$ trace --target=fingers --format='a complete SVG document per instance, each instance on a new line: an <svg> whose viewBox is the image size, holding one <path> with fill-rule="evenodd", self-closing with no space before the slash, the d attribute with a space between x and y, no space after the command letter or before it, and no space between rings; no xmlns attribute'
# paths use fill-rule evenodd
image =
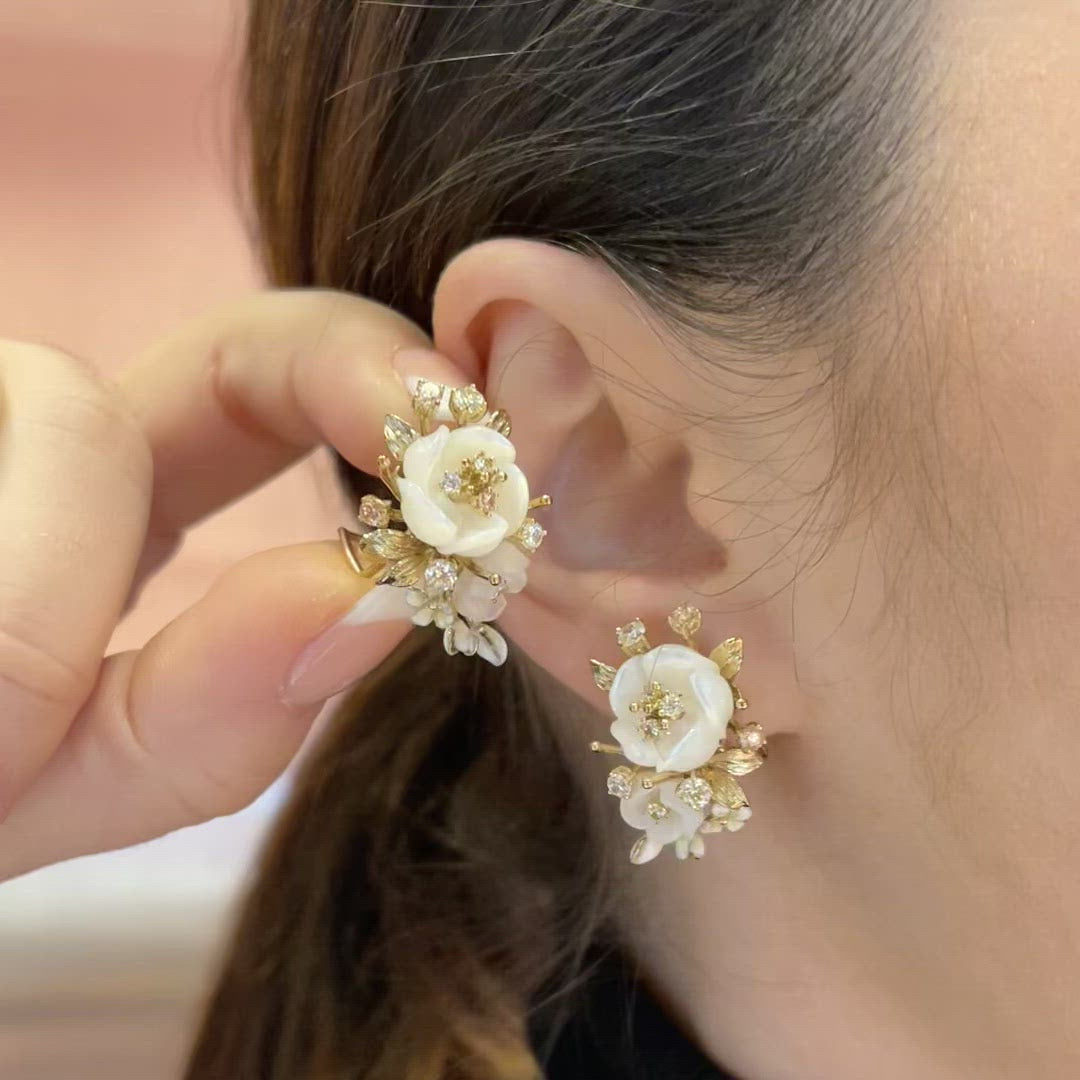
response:
<svg viewBox="0 0 1080 1080"><path fill-rule="evenodd" d="M372 473L382 446L383 415L390 412L408 415L409 396L390 361L398 349L428 347L429 341L418 327L387 307L343 292L301 290L258 293L189 325L153 349L119 381L140 419L153 451L156 477L152 530L155 534L176 532L273 475L319 443L329 443L356 465ZM456 378L451 364L432 354L433 361L447 369L446 382Z"/></svg>
<svg viewBox="0 0 1080 1080"><path fill-rule="evenodd" d="M4 409L0 422L0 808L0 818L62 738L70 720L91 689L138 560L150 500L152 469L149 451L139 427L121 399L78 360L44 347L0 342L0 381Z"/></svg>
<svg viewBox="0 0 1080 1080"><path fill-rule="evenodd" d="M299 658L310 655L312 641L324 657L328 641L343 653L334 658L337 672L358 677L380 660L410 627L400 619L363 626L362 632L326 635L373 587L350 571L335 542L276 549L249 558L228 571L203 599L165 628L140 651L110 657L93 692L58 751L0 828L0 879L71 856L133 843L243 807L279 774L298 749L322 703L291 705L285 688ZM325 695L342 687L322 682Z"/></svg>

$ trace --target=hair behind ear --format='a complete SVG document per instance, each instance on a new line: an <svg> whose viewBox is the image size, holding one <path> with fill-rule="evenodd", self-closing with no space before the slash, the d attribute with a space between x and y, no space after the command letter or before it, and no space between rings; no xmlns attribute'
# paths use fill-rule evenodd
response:
<svg viewBox="0 0 1080 1080"><path fill-rule="evenodd" d="M579 963L601 916L603 861L591 837L589 809L569 777L542 707L541 672L518 654L502 668L445 654L437 633L414 633L339 710L299 774L291 801L268 843L216 989L209 1001L186 1076L190 1080L307 1080L348 1077L360 1080L516 1080L540 1075L526 1035L529 1002Z"/></svg>

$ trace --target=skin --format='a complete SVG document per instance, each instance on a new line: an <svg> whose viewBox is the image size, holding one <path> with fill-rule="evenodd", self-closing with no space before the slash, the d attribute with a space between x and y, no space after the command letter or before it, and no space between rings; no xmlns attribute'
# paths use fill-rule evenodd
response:
<svg viewBox="0 0 1080 1080"><path fill-rule="evenodd" d="M536 242L502 238L468 247L445 268L434 299L434 342L381 306L331 294L268 294L184 328L111 387L56 352L9 342L1 347L0 510L0 877L90 850L132 842L245 804L287 763L319 707L285 703L280 688L299 652L364 592L332 543L274 550L241 564L138 654L100 657L132 586L165 555L185 526L324 440L373 472L383 412L408 410L396 373L475 382L514 417L514 441L533 486L556 497L527 592L513 599L502 622L515 644L602 710L586 659L618 660L612 628L639 615L660 635L666 613L683 599L705 610L704 643L737 633L747 642L741 687L771 739L769 764L745 782L756 816L740 834L715 838L703 862L680 864L666 855L625 878L625 931L658 995L708 1054L753 1080L1066 1077L1080 1073L1080 1026L1074 1022L1080 894L1074 839L1080 812L1080 735L1072 718L1080 690L1071 644L1080 629L1080 564L1074 539L1080 489L1075 254L1079 249L1080 8L1065 0L1029 0L1022 17L999 0L952 0L942 12L931 169L922 179L935 215L866 304L834 441L827 369L831 346L755 358L703 341L715 364L691 355L607 270L574 253ZM583 751L607 726L600 712L560 720L589 788L600 791L606 764ZM404 628L380 623L352 642L357 677L390 649ZM633 839L602 794L597 800L618 853ZM834 482L815 500L841 450L856 485Z"/></svg>

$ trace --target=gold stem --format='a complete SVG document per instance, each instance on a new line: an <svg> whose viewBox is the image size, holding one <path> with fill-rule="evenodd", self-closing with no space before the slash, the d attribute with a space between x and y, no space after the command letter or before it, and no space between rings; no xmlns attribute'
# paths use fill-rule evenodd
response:
<svg viewBox="0 0 1080 1080"><path fill-rule="evenodd" d="M656 786L666 781L682 775L676 772L663 772L642 780L642 787L646 790L651 790Z"/></svg>
<svg viewBox="0 0 1080 1080"><path fill-rule="evenodd" d="M620 746L602 743L597 741L590 742L590 750L597 753L617 755L623 754Z"/></svg>
<svg viewBox="0 0 1080 1080"><path fill-rule="evenodd" d="M532 499L528 505L530 510L542 507L547 507L552 504L552 500L551 496L546 494Z"/></svg>
<svg viewBox="0 0 1080 1080"><path fill-rule="evenodd" d="M365 571L358 561L352 547L351 540L361 540L360 534L355 533L344 527L339 527L338 533L344 552L349 563L353 570L358 574L362 576L366 576Z"/></svg>

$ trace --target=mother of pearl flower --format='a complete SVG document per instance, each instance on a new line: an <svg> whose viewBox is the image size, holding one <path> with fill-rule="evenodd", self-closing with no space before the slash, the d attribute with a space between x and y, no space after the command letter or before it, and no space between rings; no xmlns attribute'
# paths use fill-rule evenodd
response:
<svg viewBox="0 0 1080 1080"><path fill-rule="evenodd" d="M621 816L630 825L645 832L645 841L635 848L635 862L642 863L654 858L666 844L682 841L689 843L705 819L705 812L689 807L677 794L678 780L669 780L651 789L637 788L630 798L620 801Z"/></svg>
<svg viewBox="0 0 1080 1080"><path fill-rule="evenodd" d="M685 645L664 644L626 660L616 673L608 694L616 718L610 729L626 758L637 765L652 767L658 771L686 772L703 766L718 750L734 711L732 688L713 661Z"/></svg>
<svg viewBox="0 0 1080 1080"><path fill-rule="evenodd" d="M401 513L409 531L444 555L475 558L491 554L504 540L518 530L528 513L529 493L527 480L515 463L516 450L510 440L488 426L476 424L452 429L442 425L430 434L416 438L405 451L402 460L402 475L398 481ZM453 497L452 485L446 480L468 475L477 460L491 462L497 477L487 486L484 510L465 499Z"/></svg>

